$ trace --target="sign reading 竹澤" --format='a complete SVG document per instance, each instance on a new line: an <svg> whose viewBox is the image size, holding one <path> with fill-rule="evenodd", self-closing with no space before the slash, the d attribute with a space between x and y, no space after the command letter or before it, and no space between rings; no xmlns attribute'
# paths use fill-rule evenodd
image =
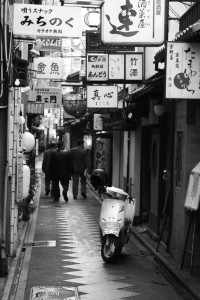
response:
<svg viewBox="0 0 200 300"><path fill-rule="evenodd" d="M135 81L144 79L143 78L143 53L134 53L130 54L127 54L125 55L126 59L126 73L125 78L126 80L130 80Z"/></svg>
<svg viewBox="0 0 200 300"><path fill-rule="evenodd" d="M112 44L118 43L122 44L127 43L127 44L144 45L160 45L164 42L165 38L165 30L166 8L166 0L152 0L148 1L140 0L115 0L114 9L113 8L113 1L108 0L104 0L104 3L102 7L101 22L101 32L102 42Z"/></svg>
<svg viewBox="0 0 200 300"><path fill-rule="evenodd" d="M63 60L62 58L52 57L40 57L34 59L34 70L36 70L37 71L36 76L37 79L62 79L63 77Z"/></svg>
<svg viewBox="0 0 200 300"><path fill-rule="evenodd" d="M87 80L90 81L104 81L108 80L108 54L93 54L89 53L88 55L87 53Z"/></svg>
<svg viewBox="0 0 200 300"><path fill-rule="evenodd" d="M107 86L109 85L96 85L92 86L87 86L87 107L90 108L117 108L118 106L118 87L113 85Z"/></svg>
<svg viewBox="0 0 200 300"><path fill-rule="evenodd" d="M21 36L25 35L34 36L49 36L53 37L57 36L62 37L81 37L81 21L80 23L81 15L81 7L75 7L55 6L28 4L16 4L15 2L14 7L13 34Z"/></svg>
<svg viewBox="0 0 200 300"><path fill-rule="evenodd" d="M167 52L166 75L166 88L165 86L166 94L166 98L189 99L199 99L200 97L200 51L198 43L190 43L172 42L168 42L166 52Z"/></svg>
<svg viewBox="0 0 200 300"><path fill-rule="evenodd" d="M33 90L33 101L41 104L43 103L45 108L58 108L61 106L62 94L62 89L58 88L54 88L46 87L43 88L39 87L34 87Z"/></svg>

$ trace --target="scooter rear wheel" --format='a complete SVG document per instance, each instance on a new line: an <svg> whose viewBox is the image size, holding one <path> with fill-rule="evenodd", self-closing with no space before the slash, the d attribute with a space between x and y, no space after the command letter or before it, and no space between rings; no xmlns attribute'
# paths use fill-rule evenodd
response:
<svg viewBox="0 0 200 300"><path fill-rule="evenodd" d="M116 259L119 255L121 251L121 246L120 248L119 240L116 236L112 235L108 235L110 236L104 236L102 242L101 251L101 255L103 259L106 263L111 263L115 262Z"/></svg>

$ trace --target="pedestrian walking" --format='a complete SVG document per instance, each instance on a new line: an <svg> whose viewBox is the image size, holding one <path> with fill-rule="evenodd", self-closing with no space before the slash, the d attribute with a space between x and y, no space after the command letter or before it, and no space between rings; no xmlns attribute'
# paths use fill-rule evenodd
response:
<svg viewBox="0 0 200 300"><path fill-rule="evenodd" d="M59 183L60 183L63 189L62 195L63 195L65 201L68 202L68 198L67 194L69 186L69 181L71 178L71 165L69 159L69 151L63 150L63 142L58 142L57 147L57 151L54 152L51 157L50 165L50 169L51 177L53 181L53 187L54 201L59 201L60 195L60 188Z"/></svg>
<svg viewBox="0 0 200 300"><path fill-rule="evenodd" d="M85 199L87 198L86 191L86 178L85 174L87 170L89 167L89 151L88 149L84 149L84 141L82 140L78 140L77 143L77 147L70 149L70 161L72 165L72 174L73 182L72 187L73 195L74 199L77 199L78 193L79 182L79 178L80 178L81 184L81 194Z"/></svg>
<svg viewBox="0 0 200 300"><path fill-rule="evenodd" d="M48 149L44 152L42 164L42 170L45 174L45 195L48 196L51 191L51 195L53 198L53 184L50 177L50 160L52 153L56 151L56 144L57 143L53 142L49 144Z"/></svg>

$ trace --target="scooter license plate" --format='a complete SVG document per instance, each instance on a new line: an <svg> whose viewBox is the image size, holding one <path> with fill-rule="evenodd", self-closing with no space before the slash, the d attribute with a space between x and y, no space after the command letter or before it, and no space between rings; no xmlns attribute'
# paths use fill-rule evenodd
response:
<svg viewBox="0 0 200 300"><path fill-rule="evenodd" d="M115 222L107 222L109 223L105 222L107 223L102 223L102 227L103 235L107 234L111 234L111 233L116 235L117 237L119 234L119 228L120 224Z"/></svg>

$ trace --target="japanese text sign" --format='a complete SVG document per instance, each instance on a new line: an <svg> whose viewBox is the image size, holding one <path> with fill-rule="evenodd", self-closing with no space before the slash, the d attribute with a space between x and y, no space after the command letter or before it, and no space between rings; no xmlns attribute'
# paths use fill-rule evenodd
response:
<svg viewBox="0 0 200 300"><path fill-rule="evenodd" d="M167 54L166 77L166 98L189 99L199 99L200 97L200 51L198 43L189 43L171 42L167 42Z"/></svg>
<svg viewBox="0 0 200 300"><path fill-rule="evenodd" d="M40 43L42 44L41 51L61 51L62 49L62 39L57 37L58 38L46 37L41 37L37 39L38 42L42 42Z"/></svg>
<svg viewBox="0 0 200 300"><path fill-rule="evenodd" d="M92 86L87 86L87 107L90 108L117 108L118 106L118 87L113 85L96 85Z"/></svg>
<svg viewBox="0 0 200 300"><path fill-rule="evenodd" d="M125 79L128 80L142 80L143 78L143 54L141 53L134 53L132 54L126 54L126 74Z"/></svg>
<svg viewBox="0 0 200 300"><path fill-rule="evenodd" d="M121 80L120 79L124 80L124 54L109 54L109 79L117 80Z"/></svg>
<svg viewBox="0 0 200 300"><path fill-rule="evenodd" d="M132 43L136 45L160 45L164 42L165 38L165 24L166 4L166 0L115 0L115 6L113 10L113 1L108 0L104 0L104 3L102 7L101 20L101 27L102 41L105 43L118 43L122 44L127 43Z"/></svg>
<svg viewBox="0 0 200 300"><path fill-rule="evenodd" d="M93 54L89 53L88 55L87 53L87 80L90 81L104 81L108 80L108 54Z"/></svg>
<svg viewBox="0 0 200 300"><path fill-rule="evenodd" d="M51 88L47 87L43 88L38 87L34 87L33 90L33 101L39 103L43 103L45 108L58 108L61 106L62 96L62 89L58 88Z"/></svg>
<svg viewBox="0 0 200 300"><path fill-rule="evenodd" d="M103 125L104 119L108 118L111 116L108 114L94 114L93 119L93 129L96 130L103 130Z"/></svg>
<svg viewBox="0 0 200 300"><path fill-rule="evenodd" d="M52 57L40 57L34 59L34 70L36 70L37 71L36 76L37 79L62 79L63 77L63 60L62 58Z"/></svg>
<svg viewBox="0 0 200 300"><path fill-rule="evenodd" d="M81 21L80 23L81 15L81 8L79 7L50 6L46 5L17 4L16 4L14 4L13 34L23 36L23 35L38 36L49 36L53 37L57 36L62 37L81 37Z"/></svg>

